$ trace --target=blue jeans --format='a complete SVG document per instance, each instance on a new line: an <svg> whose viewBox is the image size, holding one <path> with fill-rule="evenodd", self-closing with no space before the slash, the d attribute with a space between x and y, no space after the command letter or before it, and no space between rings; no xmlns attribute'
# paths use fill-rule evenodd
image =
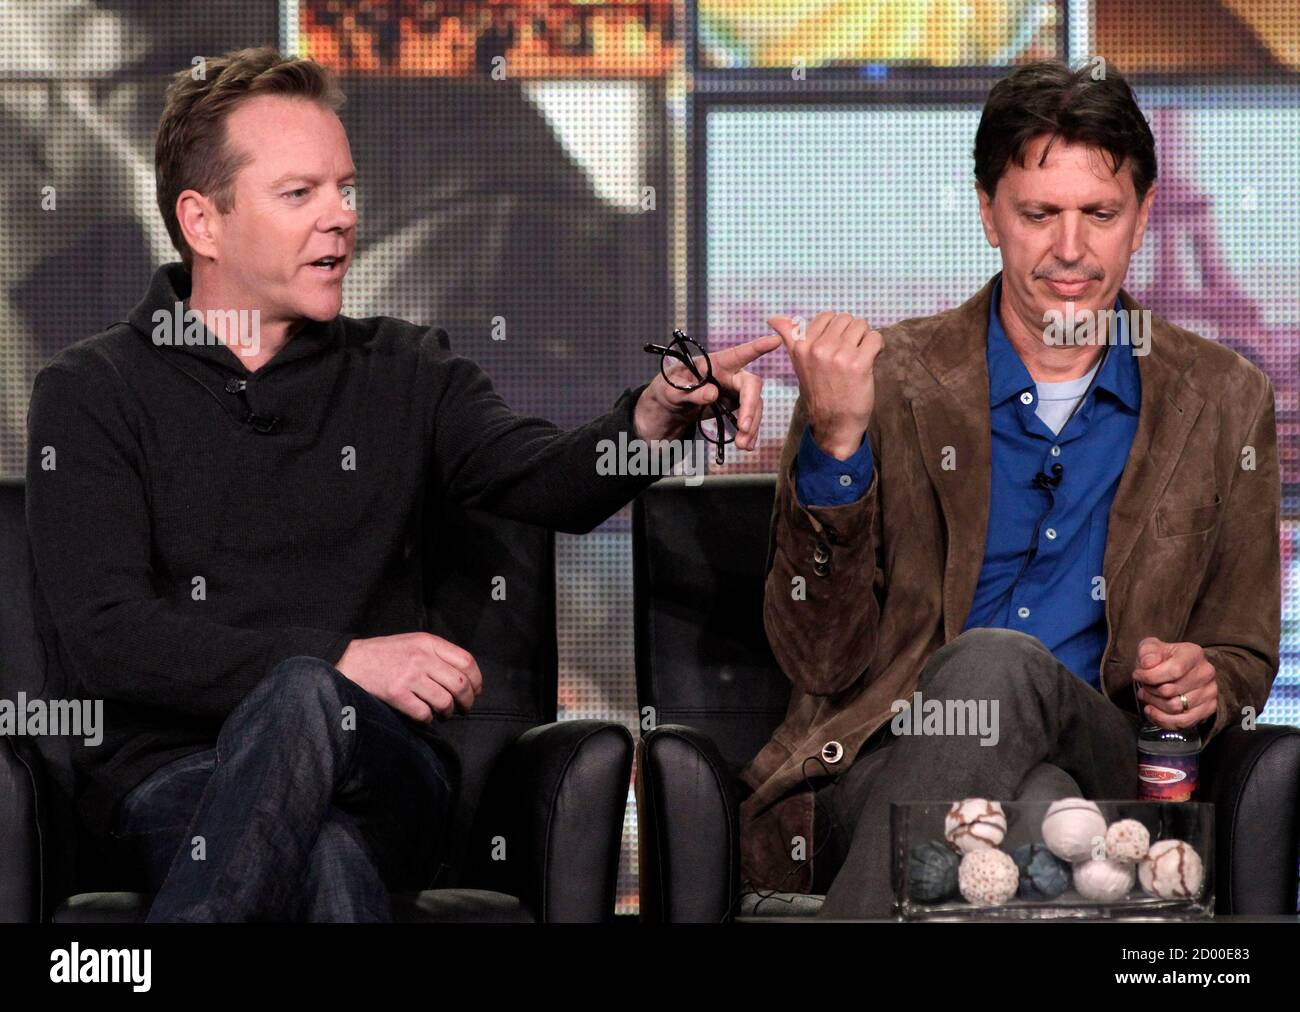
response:
<svg viewBox="0 0 1300 1012"><path fill-rule="evenodd" d="M174 761L151 774L124 798L114 831L118 854L146 876L156 895L147 921L391 921L390 892L419 890L430 884L441 862L455 790L438 752L414 730L412 722L321 659L301 656L277 664L224 721L214 747Z"/></svg>

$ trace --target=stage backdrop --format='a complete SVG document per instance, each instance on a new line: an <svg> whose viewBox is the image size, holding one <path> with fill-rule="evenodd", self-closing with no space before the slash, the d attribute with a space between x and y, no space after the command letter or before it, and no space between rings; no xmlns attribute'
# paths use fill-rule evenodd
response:
<svg viewBox="0 0 1300 1012"><path fill-rule="evenodd" d="M1047 0L721 0L637 2L422 2L418 0L244 0L180 5L167 0L32 0L0 6L0 474L23 473L27 401L34 374L55 351L124 317L158 263L176 259L153 201L152 142L166 76L200 56L268 42L318 59L340 72L348 101L341 111L361 176L357 257L347 283L346 314L386 314L446 327L457 350L479 360L514 407L572 425L604 409L621 389L649 376L640 345L682 324L715 349L762 334L766 316L845 308L879 325L957 305L999 268L979 229L970 153L983 95L1011 66L1045 56L1112 66L1133 81L1159 144L1160 172L1151 229L1126 284L1139 299L1178 324L1230 345L1266 370L1274 381L1285 473L1283 665L1263 719L1300 724L1300 573L1295 544L1300 525L1300 209L1300 11L1277 0L1187 0L1133 4ZM626 510L586 537L559 536L561 716L617 718L635 731L629 522ZM764 450L723 470L771 470L785 432L796 389L780 352L759 369L769 378ZM635 911L636 821L630 790L618 909Z"/></svg>

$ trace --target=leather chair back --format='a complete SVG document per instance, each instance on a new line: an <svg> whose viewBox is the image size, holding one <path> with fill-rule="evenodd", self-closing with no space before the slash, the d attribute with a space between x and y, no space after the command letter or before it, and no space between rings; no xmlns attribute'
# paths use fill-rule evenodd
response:
<svg viewBox="0 0 1300 1012"><path fill-rule="evenodd" d="M688 485L685 478L664 479L642 493L635 502L633 514L636 670L639 707L654 706L654 725L681 724L697 728L711 738L733 774L739 772L766 743L785 715L791 690L768 645L762 621L763 586L767 569L767 542L775 491L773 474L708 477L702 485Z"/></svg>

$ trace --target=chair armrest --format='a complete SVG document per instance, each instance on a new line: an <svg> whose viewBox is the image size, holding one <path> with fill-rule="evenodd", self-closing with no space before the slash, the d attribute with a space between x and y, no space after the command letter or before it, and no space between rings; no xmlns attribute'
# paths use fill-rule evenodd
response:
<svg viewBox="0 0 1300 1012"><path fill-rule="evenodd" d="M633 745L631 733L621 724L596 720L573 720L538 726L520 735L504 753L486 785L472 835L468 870L473 881L491 889L519 897L541 922L597 922L613 920L623 823L632 764Z"/></svg>
<svg viewBox="0 0 1300 1012"><path fill-rule="evenodd" d="M642 736L637 752L637 791L640 856L641 918L666 922L719 922L731 919L733 902L739 891L739 806L732 777L712 739L696 729L680 725L662 725Z"/></svg>
<svg viewBox="0 0 1300 1012"><path fill-rule="evenodd" d="M1208 744L1201 758L1199 798L1215 803L1216 911L1221 914L1295 914L1297 906L1297 870L1300 859L1300 728L1259 724L1252 730L1229 726Z"/></svg>
<svg viewBox="0 0 1300 1012"><path fill-rule="evenodd" d="M37 780L39 767L20 754L17 744L9 738L0 738L0 922L36 922L40 920L41 853L37 805Z"/></svg>

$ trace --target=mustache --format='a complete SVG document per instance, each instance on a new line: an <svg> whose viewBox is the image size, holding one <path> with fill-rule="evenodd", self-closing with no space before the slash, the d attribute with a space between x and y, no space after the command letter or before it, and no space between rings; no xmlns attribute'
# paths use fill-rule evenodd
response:
<svg viewBox="0 0 1300 1012"><path fill-rule="evenodd" d="M1085 280L1102 280L1105 272L1099 268L1088 268L1083 271L1060 269L1036 272L1032 275L1034 279L1038 279L1074 282Z"/></svg>

